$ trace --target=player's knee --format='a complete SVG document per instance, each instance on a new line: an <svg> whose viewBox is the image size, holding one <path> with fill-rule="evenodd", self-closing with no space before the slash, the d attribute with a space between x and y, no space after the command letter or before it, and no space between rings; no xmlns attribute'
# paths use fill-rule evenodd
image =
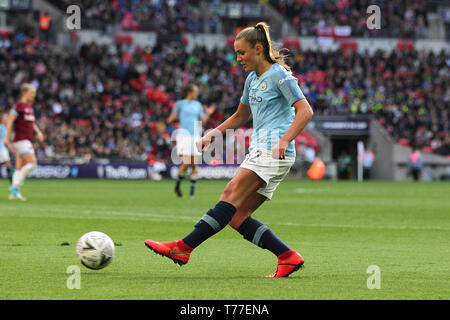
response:
<svg viewBox="0 0 450 320"><path fill-rule="evenodd" d="M36 169L37 165L37 163L35 162L30 162L26 164L22 167L21 171L22 170L24 172L25 176L26 176Z"/></svg>
<svg viewBox="0 0 450 320"><path fill-rule="evenodd" d="M29 167L30 171L36 169L37 165L37 162L32 161L32 162L27 163L25 166Z"/></svg>
<svg viewBox="0 0 450 320"><path fill-rule="evenodd" d="M222 193L221 199L223 200L221 201L231 202L235 194L237 186L235 182L233 180L229 182Z"/></svg>
<svg viewBox="0 0 450 320"><path fill-rule="evenodd" d="M178 171L179 176L183 175L186 171L187 167L188 166L183 163L179 168L179 173Z"/></svg>

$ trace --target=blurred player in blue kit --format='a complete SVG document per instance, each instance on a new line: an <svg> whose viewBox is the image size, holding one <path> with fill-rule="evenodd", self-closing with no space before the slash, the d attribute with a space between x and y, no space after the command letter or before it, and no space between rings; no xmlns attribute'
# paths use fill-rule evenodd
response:
<svg viewBox="0 0 450 320"><path fill-rule="evenodd" d="M210 117L215 111L215 104L210 106L203 111L203 105L197 100L199 93L199 89L197 85L190 83L184 88L182 93L183 99L176 102L175 106L167 121L168 124L171 124L178 120L180 123L180 127L176 132L176 144L177 152L181 159L182 163L179 170L174 191L179 198L183 196L180 187L181 183L189 166L191 167L190 178L190 197L193 198L195 193L198 157L202 155L197 149L194 142L201 137L202 126L207 123Z"/></svg>
<svg viewBox="0 0 450 320"><path fill-rule="evenodd" d="M187 264L193 249L228 225L236 230L247 240L262 248L270 251L278 257L277 270L266 277L286 277L303 267L304 259L298 252L290 248L273 233L268 226L251 217L252 213L266 201L272 199L272 195L279 184L286 176L295 160L295 150L294 139L301 133L313 116L313 112L290 69L284 62L285 56L273 48L269 32L269 26L261 21L254 27L249 27L243 30L237 35L234 46L238 61L248 74L237 111L220 125L197 141L197 148L203 152L210 146L214 136L223 135L227 129L236 129L247 122L253 115L253 131L249 153L232 179L227 185L219 198L219 202L200 219L192 232L180 240L165 243L146 240L145 245L155 252L171 259L180 265Z"/></svg>
<svg viewBox="0 0 450 320"><path fill-rule="evenodd" d="M0 164L6 168L8 178L12 184L13 169L11 163L10 156L7 148L5 145L5 139L7 131L6 126L8 115L7 113L3 113L1 114L0 123Z"/></svg>

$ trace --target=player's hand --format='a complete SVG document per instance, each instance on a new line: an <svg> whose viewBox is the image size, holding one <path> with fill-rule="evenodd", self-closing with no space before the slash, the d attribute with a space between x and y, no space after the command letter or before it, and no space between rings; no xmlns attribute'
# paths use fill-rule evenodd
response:
<svg viewBox="0 0 450 320"><path fill-rule="evenodd" d="M44 140L44 134L43 136L42 132L37 132L37 136L36 136L38 140L38 141L42 143Z"/></svg>
<svg viewBox="0 0 450 320"><path fill-rule="evenodd" d="M209 146L211 142L211 138L205 136L200 139L196 141L196 146L198 151L204 153L202 152L206 151Z"/></svg>
<svg viewBox="0 0 450 320"><path fill-rule="evenodd" d="M280 140L272 149L272 157L275 159L284 160L287 147L288 147L289 143L283 140Z"/></svg>
<svg viewBox="0 0 450 320"><path fill-rule="evenodd" d="M5 139L4 144L12 154L15 154L15 150L13 146L12 147L12 143L8 140L10 139Z"/></svg>
<svg viewBox="0 0 450 320"><path fill-rule="evenodd" d="M212 104L207 108L206 108L205 112L208 116L209 117L215 112L216 108L216 104Z"/></svg>

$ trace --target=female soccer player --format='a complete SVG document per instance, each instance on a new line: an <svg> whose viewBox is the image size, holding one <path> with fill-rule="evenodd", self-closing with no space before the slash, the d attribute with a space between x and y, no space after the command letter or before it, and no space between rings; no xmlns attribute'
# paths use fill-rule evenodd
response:
<svg viewBox="0 0 450 320"><path fill-rule="evenodd" d="M33 139L34 133L36 133L38 141L43 142L44 136L36 124L35 121L34 111L32 107L36 94L36 88L30 84L24 84L21 88L21 99L14 105L9 114L6 127L7 131L5 139L5 143L16 156L16 169L12 178L12 185L10 188L11 193L9 197L10 200L26 200L19 192L20 185L26 178L37 166L37 161L31 140ZM10 140L13 130L15 134L11 144Z"/></svg>
<svg viewBox="0 0 450 320"><path fill-rule="evenodd" d="M157 253L170 258L176 263L182 265L188 262L191 252L204 241L221 230L228 224L239 232L247 240L264 249L268 249L278 257L278 264L275 272L266 277L286 277L303 266L304 260L300 254L290 248L276 236L267 226L251 217L252 213L267 200L271 200L274 190L287 174L295 159L294 139L302 131L313 116L313 111L300 89L297 81L284 61L284 55L273 49L267 24L260 22L256 26L244 29L237 35L234 45L238 62L242 64L248 74L238 109L231 117L197 142L198 149L205 152L215 134L224 134L226 129L238 128L247 122L252 114L254 130L251 140L250 151L234 177L227 185L215 207L207 212L195 226L194 230L181 240L164 243L148 240L144 241L147 247Z"/></svg>
<svg viewBox="0 0 450 320"><path fill-rule="evenodd" d="M197 157L201 155L196 148L195 144L195 140L199 139L201 134L201 128L209 119L216 109L214 104L205 109L204 114L202 104L197 100L199 93L199 88L194 84L190 82L183 90L182 95L184 99L177 101L173 110L167 121L170 124L178 120L180 121L180 129L177 130L177 151L182 161L178 174L174 191L178 197L182 197L182 193L179 186L184 178L184 175L189 165L191 166L190 179L191 184L190 191L190 198L194 197L195 191L197 168Z"/></svg>

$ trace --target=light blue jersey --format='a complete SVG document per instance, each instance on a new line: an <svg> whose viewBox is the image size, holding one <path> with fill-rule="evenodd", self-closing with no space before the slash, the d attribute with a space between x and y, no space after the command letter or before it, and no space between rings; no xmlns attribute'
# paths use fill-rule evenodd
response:
<svg viewBox="0 0 450 320"><path fill-rule="evenodd" d="M6 127L2 124L0 124L0 150L2 150L6 148L4 144L4 140L6 136L7 131Z"/></svg>
<svg viewBox="0 0 450 320"><path fill-rule="evenodd" d="M198 101L194 100L190 101L184 99L176 102L173 112L177 113L180 123L180 128L179 133L182 134L187 134L188 131L191 136L197 137L201 135L201 129L197 125L199 120L204 117L202 104Z"/></svg>
<svg viewBox="0 0 450 320"><path fill-rule="evenodd" d="M276 145L291 125L295 116L295 110L292 105L297 101L305 98L301 90L298 85L298 80L288 71L278 63L274 63L261 77L257 77L256 72L252 71L247 77L240 102L250 107L253 118L253 125L254 131L251 138L250 151L254 148L262 148L270 150ZM286 156L291 157L296 157L295 142L291 141L286 151Z"/></svg>

